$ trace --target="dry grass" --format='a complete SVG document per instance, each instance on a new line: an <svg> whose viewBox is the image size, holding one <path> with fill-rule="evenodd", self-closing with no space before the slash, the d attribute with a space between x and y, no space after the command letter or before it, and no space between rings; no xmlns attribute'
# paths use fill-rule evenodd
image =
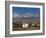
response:
<svg viewBox="0 0 46 38"><path fill-rule="evenodd" d="M28 23L28 28L24 28L22 27L23 23L21 22L15 22L17 23L13 23L13 31L18 31L29 30L40 30L40 24L39 22L36 23L34 22L34 26L32 25L33 23L31 22L25 22ZM38 25L39 23L39 26L36 25Z"/></svg>

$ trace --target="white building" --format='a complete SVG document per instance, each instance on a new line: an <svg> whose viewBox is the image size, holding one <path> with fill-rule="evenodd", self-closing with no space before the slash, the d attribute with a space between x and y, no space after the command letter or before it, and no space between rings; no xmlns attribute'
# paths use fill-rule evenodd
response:
<svg viewBox="0 0 46 38"><path fill-rule="evenodd" d="M28 28L28 23L23 23L22 27L24 28Z"/></svg>

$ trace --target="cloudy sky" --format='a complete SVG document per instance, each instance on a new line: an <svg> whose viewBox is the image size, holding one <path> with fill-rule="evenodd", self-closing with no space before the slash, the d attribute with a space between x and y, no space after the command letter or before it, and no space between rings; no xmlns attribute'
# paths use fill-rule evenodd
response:
<svg viewBox="0 0 46 38"><path fill-rule="evenodd" d="M14 7L12 8L13 12L13 17L19 17L17 18L24 17L39 17L40 15L40 8L33 8L21 7Z"/></svg>

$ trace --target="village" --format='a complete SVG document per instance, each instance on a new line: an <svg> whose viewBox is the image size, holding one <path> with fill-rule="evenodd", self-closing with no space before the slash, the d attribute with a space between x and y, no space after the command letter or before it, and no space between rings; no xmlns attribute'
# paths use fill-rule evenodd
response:
<svg viewBox="0 0 46 38"><path fill-rule="evenodd" d="M13 31L17 31L20 30L18 31L25 30L40 30L40 22L23 22L19 21L15 23L13 23Z"/></svg>

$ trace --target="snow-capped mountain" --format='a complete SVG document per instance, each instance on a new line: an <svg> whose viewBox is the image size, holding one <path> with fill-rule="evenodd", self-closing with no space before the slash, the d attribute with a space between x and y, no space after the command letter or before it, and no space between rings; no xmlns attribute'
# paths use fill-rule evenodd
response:
<svg viewBox="0 0 46 38"><path fill-rule="evenodd" d="M38 14L32 15L34 14L28 13L26 14L21 14L23 15L17 14L13 14L13 18L40 18L40 15Z"/></svg>

